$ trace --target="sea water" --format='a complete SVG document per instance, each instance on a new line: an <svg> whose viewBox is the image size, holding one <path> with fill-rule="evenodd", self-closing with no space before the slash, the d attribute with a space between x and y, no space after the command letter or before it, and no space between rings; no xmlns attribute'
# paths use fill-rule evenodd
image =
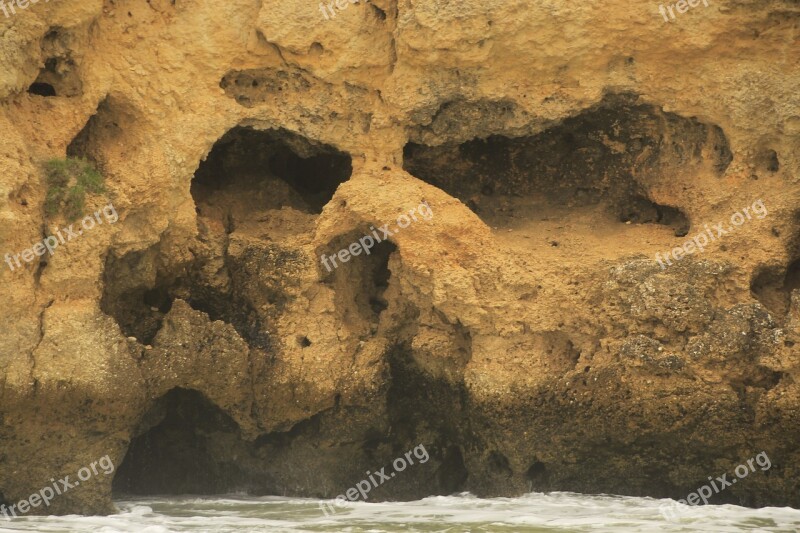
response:
<svg viewBox="0 0 800 533"><path fill-rule="evenodd" d="M730 505L682 506L678 514L661 512L673 508L671 500L558 492L549 494L533 493L515 498L478 498L466 493L460 495L429 497L418 501L377 503L355 502L331 506L335 511L326 515L321 504L334 502L297 498L232 496L218 497L152 497L116 501L119 513L108 516L29 517L0 522L0 531L75 532L112 533L116 532L147 533L176 532L359 532L367 533L396 532L599 532L794 532L800 531L800 510L789 508L772 508L753 509Z"/></svg>

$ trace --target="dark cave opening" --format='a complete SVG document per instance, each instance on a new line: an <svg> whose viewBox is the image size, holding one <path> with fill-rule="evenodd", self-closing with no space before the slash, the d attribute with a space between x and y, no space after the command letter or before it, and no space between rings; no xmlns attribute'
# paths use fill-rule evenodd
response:
<svg viewBox="0 0 800 533"><path fill-rule="evenodd" d="M788 257L788 263L772 263L762 266L753 273L750 285L752 296L756 299L773 315L780 320L786 318L790 310L793 291L800 290L800 231L791 236L786 246L786 250ZM796 211L792 217L793 221L800 222L800 211ZM772 234L779 237L780 233L773 228Z"/></svg>
<svg viewBox="0 0 800 533"><path fill-rule="evenodd" d="M35 82L31 84L27 93L40 96L49 97L57 96L55 88L51 84L42 82Z"/></svg>
<svg viewBox="0 0 800 533"><path fill-rule="evenodd" d="M143 294L142 299L145 305L149 306L151 310L165 314L169 312L172 306L173 299L170 295L168 290L163 286L157 286L149 290L146 290Z"/></svg>
<svg viewBox="0 0 800 533"><path fill-rule="evenodd" d="M787 269L784 282L784 290L789 297L792 291L800 288L800 258L791 263Z"/></svg>
<svg viewBox="0 0 800 533"><path fill-rule="evenodd" d="M536 486L545 481L546 471L545 464L539 461L535 461L528 469L526 472L526 479L530 482Z"/></svg>
<svg viewBox="0 0 800 533"><path fill-rule="evenodd" d="M57 54L46 59L43 67L34 81L28 89L28 93L40 96L81 96L83 92L83 84L80 79L77 66L70 56L69 51L57 42L60 34L51 32L45 38L44 48L52 51L57 50Z"/></svg>
<svg viewBox="0 0 800 533"><path fill-rule="evenodd" d="M349 178L352 172L351 157L329 145L321 144L282 129L262 131L247 127L235 127L217 141L205 161L201 162L192 184L192 193L198 205L205 202L211 203L223 191L245 195L255 195L261 209L279 209L284 206L310 213L320 213L324 205L330 201L337 187ZM218 203L224 203L222 197Z"/></svg>
<svg viewBox="0 0 800 533"><path fill-rule="evenodd" d="M506 477L511 477L513 474L510 464L506 456L495 450L489 453L488 459L489 471L494 474Z"/></svg>
<svg viewBox="0 0 800 533"><path fill-rule="evenodd" d="M112 97L108 96L99 103L95 112L87 121L84 126L67 147L67 156L83 158L93 162L98 168L102 168L102 150L127 142L126 135L129 126L137 120L135 113L127 104Z"/></svg>
<svg viewBox="0 0 800 533"><path fill-rule="evenodd" d="M396 251L396 247L391 241L385 241L378 244L374 249L373 257L367 264L368 270L367 278L372 282L368 284L369 292L365 294L369 307L377 317L379 315L388 308L388 301L383 297L389 285L391 274L389 267L389 259L392 253ZM358 302L361 306L365 302Z"/></svg>
<svg viewBox="0 0 800 533"><path fill-rule="evenodd" d="M777 173L780 169L780 163L778 155L776 151L771 149L767 149L762 153L760 155L758 163L760 168L770 173Z"/></svg>
<svg viewBox="0 0 800 533"><path fill-rule="evenodd" d="M253 305L242 293L247 292L247 287L240 287L234 275L233 286L224 291L206 285L201 277L202 262L180 265L166 265L161 254L161 243L142 251L130 252L121 257L111 254L107 257L104 272L104 291L100 301L102 311L114 318L125 336L134 338L143 345L152 345L158 332L162 326L165 315L169 313L176 297L186 301L193 309L206 313L211 320L221 320L232 325L241 336L251 347L266 350L270 348L270 338L263 317L254 311ZM267 261L256 256L245 262L258 264L270 268Z"/></svg>
<svg viewBox="0 0 800 533"><path fill-rule="evenodd" d="M795 259L786 268L775 266L762 268L754 277L751 283L751 290L754 296L769 312L777 317L782 318L786 316L790 308L792 291L800 289L800 259Z"/></svg>
<svg viewBox="0 0 800 533"><path fill-rule="evenodd" d="M728 142L721 128L660 110L656 106L639 104L629 95L607 96L602 103L537 134L518 138L495 135L458 144L427 145L409 142L404 149L404 167L406 171L458 198L483 219L496 227L506 227L513 218L534 218L537 211L525 210L532 202L569 209L602 204L620 222L654 223L671 227L678 236L684 236L689 230L688 219L678 206L660 205L650 199L649 184L664 175L705 165L721 176L732 160Z"/></svg>
<svg viewBox="0 0 800 533"><path fill-rule="evenodd" d="M249 452L249 445L241 437L240 430L235 421L198 391L176 387L156 401L143 418L138 436L132 439L125 457L116 472L113 482L114 494L154 495L201 494L220 494L249 489L249 476L238 459Z"/></svg>
<svg viewBox="0 0 800 533"><path fill-rule="evenodd" d="M53 28L44 36L41 46L42 54L45 58L44 65L40 70L37 77L28 90L29 94L48 97L59 96L70 97L81 96L83 92L83 85L79 75L78 66L73 58L73 53L70 47L70 35L62 28Z"/></svg>
<svg viewBox="0 0 800 533"><path fill-rule="evenodd" d="M115 319L124 335L128 337L133 337L143 344L150 345L162 324L164 316L170 310L174 297L169 293L174 280L163 277L164 268L159 262L159 246L157 245L142 251L130 252L121 257L111 254L106 258L104 270L104 291L100 301L101 310Z"/></svg>
<svg viewBox="0 0 800 533"><path fill-rule="evenodd" d="M451 494L461 492L464 487L468 477L468 473L464 463L463 455L459 446L453 445L447 448L437 473L438 480L442 491L446 494Z"/></svg>
<svg viewBox="0 0 800 533"><path fill-rule="evenodd" d="M625 204L620 205L618 213L620 222L625 223L653 223L668 226L674 228L675 235L681 237L687 235L689 228L689 222L685 215L678 209L670 206L660 205L640 196L634 196Z"/></svg>

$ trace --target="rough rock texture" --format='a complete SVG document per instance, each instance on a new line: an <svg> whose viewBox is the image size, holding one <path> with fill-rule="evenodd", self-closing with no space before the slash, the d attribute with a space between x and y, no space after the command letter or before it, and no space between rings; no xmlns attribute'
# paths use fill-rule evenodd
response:
<svg viewBox="0 0 800 533"><path fill-rule="evenodd" d="M315 2L67 1L33 4L0 23L0 253L19 253L68 221L44 214L43 160L68 154L91 158L106 177L107 194L89 197L87 213L113 202L120 219L94 228L49 255L0 276L0 502L12 503L108 454L118 468L113 476L98 475L55 499L47 512L110 512L112 493L217 492L335 496L419 443L426 446L432 460L409 468L373 493L370 498L412 498L468 490L482 496L553 490L681 497L763 450L774 465L726 490L716 501L800 506L800 179L800 8L795 0L712 2L664 23L655 3L595 3L372 0L355 4L326 21ZM768 215L751 217L704 249L662 269L654 258L760 200ZM329 271L320 260L384 225L424 203L432 210L371 250Z"/></svg>

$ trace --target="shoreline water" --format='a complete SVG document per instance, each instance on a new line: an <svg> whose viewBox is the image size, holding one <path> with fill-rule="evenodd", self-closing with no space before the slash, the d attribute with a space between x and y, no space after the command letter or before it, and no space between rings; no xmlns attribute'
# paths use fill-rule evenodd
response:
<svg viewBox="0 0 800 533"><path fill-rule="evenodd" d="M788 508L770 508L754 509L730 505L713 505L692 507L675 522L665 521L658 508L671 500L604 495L583 495L563 492L547 493L532 493L516 498L481 499L467 493L451 496L437 496L410 502L348 502L334 515L326 516L319 512L320 500L295 498L245 496L136 498L118 500L119 514L107 516L28 517L0 525L0 531L41 531L56 532L101 530L105 532L162 531L176 532L201 531L229 532L242 531L354 531L358 532L443 531L526 532L569 531L604 531L624 533L637 531L684 532L708 531L721 532L756 531L763 532L794 531L800 529L800 510Z"/></svg>

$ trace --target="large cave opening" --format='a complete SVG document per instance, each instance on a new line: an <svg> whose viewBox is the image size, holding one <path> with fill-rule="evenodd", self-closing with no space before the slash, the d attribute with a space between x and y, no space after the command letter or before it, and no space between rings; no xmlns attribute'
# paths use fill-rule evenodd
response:
<svg viewBox="0 0 800 533"><path fill-rule="evenodd" d="M613 95L605 98L601 103L538 134L520 137L492 135L458 144L427 145L409 142L404 149L404 168L413 175L440 188L461 200L490 226L499 229L519 229L532 222L551 219L588 218L605 216L604 224L653 224L667 226L679 237L689 231L689 220L680 207L680 194L671 182L673 176L684 176L703 171L721 176L732 159L727 140L719 127L664 111L656 106L638 103L633 95ZM661 204L653 199L656 187L671 200Z"/></svg>
<svg viewBox="0 0 800 533"><path fill-rule="evenodd" d="M197 390L175 388L157 400L141 421L137 436L131 441L126 455L116 472L113 483L113 491L118 494L152 495L159 494L220 494L252 489L251 476L243 466L242 459L250 454L251 445L242 439L240 428L232 418Z"/></svg>
<svg viewBox="0 0 800 533"><path fill-rule="evenodd" d="M147 249L129 252L121 256L110 253L106 260L101 308L116 319L124 334L144 344L152 344L174 299L179 297L197 310L207 313L212 320L222 320L233 325L252 348L270 350L271 322L289 300L287 289L302 270L305 259L294 239L311 236L315 217L332 197L338 185L349 178L352 170L350 157L334 148L282 130L261 131L246 127L235 127L216 142L205 161L201 162L191 183L191 192L196 206L199 236L190 253L176 250L168 230L161 241ZM93 155L98 130L104 131L113 126L105 119L109 105L104 103L71 145L71 150L80 155Z"/></svg>
<svg viewBox="0 0 800 533"><path fill-rule="evenodd" d="M192 182L192 194L201 213L207 212L203 205L223 209L238 201L262 209L277 209L288 207L307 213L320 213L324 205L329 202L339 184L347 180L352 172L351 157L329 145L316 142L285 130L258 130L248 127L235 127L223 136L213 147L206 160L201 163Z"/></svg>
<svg viewBox="0 0 800 533"><path fill-rule="evenodd" d="M206 159L200 163L191 184L191 193L196 205L200 247L195 265L191 268L186 300L196 309L206 312L212 319L230 322L252 347L269 351L271 325L291 298L289 293L308 262L297 242L312 236L316 217L332 198L338 186L349 178L352 172L351 157L333 147L285 130L261 130L237 125L214 144Z"/></svg>

